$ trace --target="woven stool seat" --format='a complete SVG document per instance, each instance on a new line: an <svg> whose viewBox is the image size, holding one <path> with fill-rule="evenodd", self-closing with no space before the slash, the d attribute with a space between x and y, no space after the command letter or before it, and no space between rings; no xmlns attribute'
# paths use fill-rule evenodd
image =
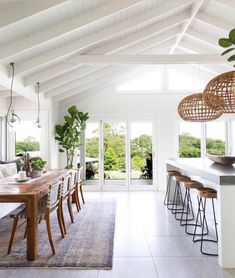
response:
<svg viewBox="0 0 235 278"><path fill-rule="evenodd" d="M185 187L185 188L192 189L198 189L203 188L203 184L199 183L201 182L193 181L184 181L183 184Z"/></svg>
<svg viewBox="0 0 235 278"><path fill-rule="evenodd" d="M166 174L168 176L172 176L181 175L181 173L177 171L169 170L171 171L167 171Z"/></svg>
<svg viewBox="0 0 235 278"><path fill-rule="evenodd" d="M173 179L178 182L188 181L192 180L187 176L183 175L175 175L177 176L173 176Z"/></svg>
<svg viewBox="0 0 235 278"><path fill-rule="evenodd" d="M210 190L200 190L198 191L198 195L199 197L208 198L217 198L217 191L213 190L214 191Z"/></svg>

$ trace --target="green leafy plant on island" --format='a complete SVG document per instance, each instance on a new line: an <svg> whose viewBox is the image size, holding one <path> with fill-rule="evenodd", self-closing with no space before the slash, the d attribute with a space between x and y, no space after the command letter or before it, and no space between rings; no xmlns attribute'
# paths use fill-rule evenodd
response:
<svg viewBox="0 0 235 278"><path fill-rule="evenodd" d="M73 162L75 154L75 150L80 146L80 137L81 131L85 129L86 125L86 122L89 118L88 113L84 113L78 110L76 106L71 106L68 110L69 115L64 116L64 123L55 126L56 137L55 138L58 142L60 147L59 152L64 153L65 151L66 155L66 168L70 170L73 166Z"/></svg>
<svg viewBox="0 0 235 278"><path fill-rule="evenodd" d="M229 34L228 38L220 38L218 42L220 46L224 48L229 48L224 51L221 55L225 55L232 52L233 51L235 53L235 28L229 32ZM231 62L235 61L235 54L232 54L227 60L227 61ZM235 68L235 63L234 66Z"/></svg>
<svg viewBox="0 0 235 278"><path fill-rule="evenodd" d="M41 159L36 160L32 161L31 165L32 169L39 170L39 171L43 170L47 162Z"/></svg>

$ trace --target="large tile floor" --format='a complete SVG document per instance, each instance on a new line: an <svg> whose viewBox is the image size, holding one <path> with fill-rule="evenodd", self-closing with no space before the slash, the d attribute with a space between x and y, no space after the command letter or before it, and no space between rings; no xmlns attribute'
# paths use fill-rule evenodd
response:
<svg viewBox="0 0 235 278"><path fill-rule="evenodd" d="M51 269L20 269L0 270L0 278L22 277L26 278L31 277L45 278L53 276L57 278L63 277L74 278L72 277L85 278L167 278L216 278L220 277L228 278L235 277L235 269L221 269L217 263L217 258L202 256L197 245L192 243L191 237L185 235L182 229L167 210L163 204L163 193L155 192L86 192L86 198L108 198L113 197L117 199L117 208L114 252L113 269L110 271L84 270L86 271L73 270Z"/></svg>

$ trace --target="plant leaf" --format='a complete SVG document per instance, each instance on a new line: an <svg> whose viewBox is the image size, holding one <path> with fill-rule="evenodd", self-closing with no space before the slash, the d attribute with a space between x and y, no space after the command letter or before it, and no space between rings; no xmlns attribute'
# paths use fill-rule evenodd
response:
<svg viewBox="0 0 235 278"><path fill-rule="evenodd" d="M65 151L63 149L59 149L59 152L63 153Z"/></svg>
<svg viewBox="0 0 235 278"><path fill-rule="evenodd" d="M231 42L235 43L235 28L231 30L229 34L229 38Z"/></svg>
<svg viewBox="0 0 235 278"><path fill-rule="evenodd" d="M224 55L230 52L235 49L235 48L230 48L226 50L220 55Z"/></svg>
<svg viewBox="0 0 235 278"><path fill-rule="evenodd" d="M230 56L227 60L230 61L228 62L235 61L235 55Z"/></svg>
<svg viewBox="0 0 235 278"><path fill-rule="evenodd" d="M230 47L233 43L229 40L231 39L225 38L221 38L221 40L220 38L218 42L220 46L225 48Z"/></svg>

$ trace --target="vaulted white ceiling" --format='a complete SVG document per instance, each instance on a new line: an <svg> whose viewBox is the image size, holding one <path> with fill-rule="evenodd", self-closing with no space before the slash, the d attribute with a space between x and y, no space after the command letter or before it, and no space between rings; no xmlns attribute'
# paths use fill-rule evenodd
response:
<svg viewBox="0 0 235 278"><path fill-rule="evenodd" d="M194 63L203 63L203 57L208 57L209 61L205 61L209 70L220 72L230 68L227 64L215 66L224 61L220 55L221 50L217 42L219 37L227 35L230 29L235 28L235 0L229 0L98 0L52 0L48 1L34 0L0 0L0 96L6 96L7 89L9 89L11 73L9 63L14 61L16 78L14 86L14 92L33 100L36 99L35 90L35 84L40 81L40 90L44 102L59 103L76 95L89 94L111 84L125 75L136 71L137 64L163 64L171 62L176 63L185 63L192 59Z"/></svg>

